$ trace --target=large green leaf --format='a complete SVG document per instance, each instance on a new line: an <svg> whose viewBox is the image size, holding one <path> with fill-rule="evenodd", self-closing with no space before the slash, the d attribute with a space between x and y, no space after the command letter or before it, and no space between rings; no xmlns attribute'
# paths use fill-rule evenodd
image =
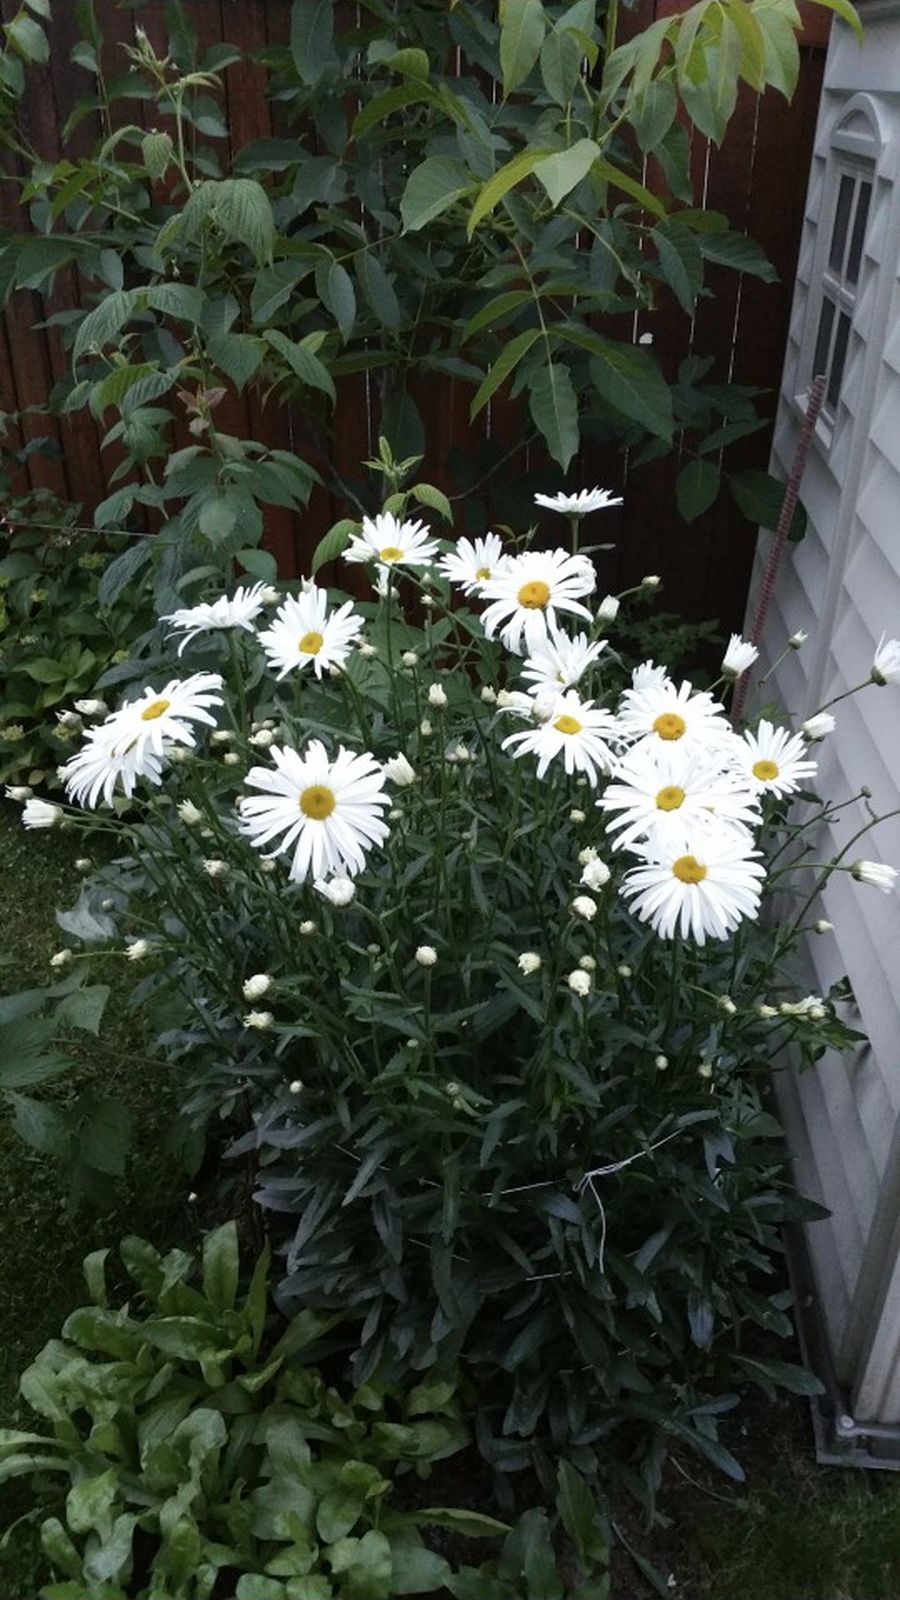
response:
<svg viewBox="0 0 900 1600"><path fill-rule="evenodd" d="M392 283L380 261L370 250L365 250L358 256L355 264L356 276L364 298L372 311L384 327L393 331L399 327L401 322L401 308Z"/></svg>
<svg viewBox="0 0 900 1600"><path fill-rule="evenodd" d="M720 479L719 469L709 460L696 459L689 462L681 471L676 482L676 499L679 512L687 522L692 522L712 505L719 491Z"/></svg>
<svg viewBox="0 0 900 1600"><path fill-rule="evenodd" d="M546 157L534 167L534 174L544 188L552 205L557 206L588 173L600 153L600 149L593 139L581 138L565 150Z"/></svg>
<svg viewBox="0 0 900 1600"><path fill-rule="evenodd" d="M776 529L784 499L785 485L768 473L759 469L748 468L726 475L729 489L739 509L748 520L768 530ZM806 527L806 513L798 503L788 535L794 542L802 538Z"/></svg>
<svg viewBox="0 0 900 1600"><path fill-rule="evenodd" d="M320 299L337 323L342 338L345 343L352 333L356 317L356 298L352 280L346 268L337 261L321 261L316 269L316 286Z"/></svg>
<svg viewBox="0 0 900 1600"><path fill-rule="evenodd" d="M203 1291L213 1308L219 1312L231 1310L235 1304L239 1278L239 1253L236 1223L232 1219L207 1235L202 1246Z"/></svg>
<svg viewBox="0 0 900 1600"><path fill-rule="evenodd" d="M579 445L578 402L566 364L549 360L529 375L529 400L532 417L544 439L551 455L565 473Z"/></svg>
<svg viewBox="0 0 900 1600"><path fill-rule="evenodd" d="M766 282L775 282L778 278L777 272L760 247L746 235L735 231L701 232L699 239L700 250L705 259L756 276Z"/></svg>
<svg viewBox="0 0 900 1600"><path fill-rule="evenodd" d="M16 1132L24 1142L41 1153L57 1157L62 1156L68 1149L71 1135L69 1125L63 1115L53 1106L10 1090L8 1098L14 1110L13 1125Z"/></svg>
<svg viewBox="0 0 900 1600"><path fill-rule="evenodd" d="M475 200L467 225L467 231L470 238L481 221L491 212L507 193L535 170L538 165L553 152L543 147L531 147L521 152L497 171L481 188Z"/></svg>
<svg viewBox="0 0 900 1600"><path fill-rule="evenodd" d="M693 232L674 221L670 220L650 230L658 255L659 263L668 284L682 307L689 315L693 313L703 280L703 258L700 246Z"/></svg>
<svg viewBox="0 0 900 1600"><path fill-rule="evenodd" d="M572 33L555 27L546 37L540 53L540 66L542 79L548 94L557 105L564 108L571 101L580 80L581 63L583 58L582 49Z"/></svg>
<svg viewBox="0 0 900 1600"><path fill-rule="evenodd" d="M291 13L291 28L290 45L293 62L302 83L313 87L334 63L333 40L334 8L333 0L294 0Z"/></svg>
<svg viewBox="0 0 900 1600"><path fill-rule="evenodd" d="M541 328L530 328L523 331L506 344L479 387L470 405L470 421L474 419L522 358L532 346L541 336Z"/></svg>
<svg viewBox="0 0 900 1600"><path fill-rule="evenodd" d="M456 159L442 156L430 156L418 165L409 175L400 204L401 216L405 230L409 232L418 231L459 201L475 187L475 181L465 166Z"/></svg>
<svg viewBox="0 0 900 1600"><path fill-rule="evenodd" d="M667 441L671 440L674 429L671 392L656 361L649 353L631 346L604 339L586 329L560 323L551 330L555 335L588 351L592 356L592 375L598 392L607 403L632 421L638 422L651 433Z"/></svg>
<svg viewBox="0 0 900 1600"><path fill-rule="evenodd" d="M541 0L500 0L500 61L504 95L509 95L527 78L539 58L546 31L546 20Z"/></svg>
<svg viewBox="0 0 900 1600"><path fill-rule="evenodd" d="M308 386L327 394L333 402L336 398L334 383L328 370L309 347L309 340L316 340L316 335L306 335L303 340L296 342L290 339L278 329L267 329L265 339L272 349L283 357L296 375Z"/></svg>

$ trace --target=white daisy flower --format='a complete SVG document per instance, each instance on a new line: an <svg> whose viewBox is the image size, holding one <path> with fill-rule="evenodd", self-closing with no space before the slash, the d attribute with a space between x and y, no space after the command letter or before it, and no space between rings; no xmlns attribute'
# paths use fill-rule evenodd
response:
<svg viewBox="0 0 900 1600"><path fill-rule="evenodd" d="M438 553L438 545L430 536L430 528L420 521L399 521L392 513L380 513L374 518L364 517L360 535L354 535L344 553L344 559L350 563L377 562L387 570L396 565L427 566Z"/></svg>
<svg viewBox="0 0 900 1600"><path fill-rule="evenodd" d="M731 634L721 665L722 674L728 680L735 681L756 662L760 653L756 645L743 639L740 634Z"/></svg>
<svg viewBox="0 0 900 1600"><path fill-rule="evenodd" d="M733 745L732 758L752 789L759 793L768 792L780 797L792 793L806 780L814 776L817 769L817 763L809 758L802 738L763 719L755 731L748 731Z"/></svg>
<svg viewBox="0 0 900 1600"><path fill-rule="evenodd" d="M29 794L26 798L24 803L21 820L25 827L29 829L45 829L54 827L61 819L63 814L61 808L57 804L50 803Z"/></svg>
<svg viewBox="0 0 900 1600"><path fill-rule="evenodd" d="M580 517L598 511L623 504L622 496L617 496L610 490L595 487L591 489L584 489L569 495L562 492L552 495L537 493L534 498L537 505L570 517Z"/></svg>
<svg viewBox="0 0 900 1600"><path fill-rule="evenodd" d="M412 786L417 781L417 774L405 755L401 752L385 761L384 768L387 778L397 786L403 788Z"/></svg>
<svg viewBox="0 0 900 1600"><path fill-rule="evenodd" d="M654 749L680 743L687 749L707 748L721 751L735 739L721 704L705 691L695 692L688 681L678 687L664 675L660 678L661 669L648 664L635 672L633 687L623 692L617 716L618 729L622 737L630 741L646 740Z"/></svg>
<svg viewBox="0 0 900 1600"><path fill-rule="evenodd" d="M676 849L660 852L657 859L649 858L626 874L622 886L623 897L631 903L630 908L662 938L668 939L678 932L702 945L707 938L725 939L745 918L757 918L764 870L755 858L759 852L747 850L746 839L733 831L712 832L693 853L681 853Z"/></svg>
<svg viewBox="0 0 900 1600"><path fill-rule="evenodd" d="M556 610L575 614L590 622L591 614L581 602L581 597L590 593L594 585L593 573L582 560L558 548L550 552L532 551L509 558L503 569L484 584L481 597L489 602L482 619L486 636L492 639L498 631L506 648L515 653L522 653L523 636L526 648L531 652L546 638L549 625L557 622Z"/></svg>
<svg viewBox="0 0 900 1600"><path fill-rule="evenodd" d="M140 767L148 753L160 758L170 743L193 747L196 742L190 723L201 723L215 727L215 719L208 708L221 706L223 680L218 673L197 673L184 680L172 679L160 692L148 686L137 699L124 705L109 717L97 732L114 735L116 751L131 755Z"/></svg>
<svg viewBox="0 0 900 1600"><path fill-rule="evenodd" d="M459 586L466 595L478 594L484 585L506 562L502 539L493 532L471 540L464 537L458 540L453 551L440 557L438 565L444 577L453 584Z"/></svg>
<svg viewBox="0 0 900 1600"><path fill-rule="evenodd" d="M117 784L128 799L133 795L137 779L142 778L156 786L160 785L164 756L149 750L139 750L134 744L123 749L121 725L115 719L92 730L81 748L59 771L68 796L76 804L93 809L100 803L101 795L105 805L111 806Z"/></svg>
<svg viewBox="0 0 900 1600"><path fill-rule="evenodd" d="M883 633L875 652L870 675L872 681L881 686L885 686L900 679L900 641L894 639L886 640Z"/></svg>
<svg viewBox="0 0 900 1600"><path fill-rule="evenodd" d="M329 614L327 590L310 583L305 585L297 597L287 597L279 607L270 625L259 637L271 667L277 669L277 679L282 679L291 672L311 665L317 678L334 666L343 668L364 624L363 618L353 612L353 601L348 601Z"/></svg>
<svg viewBox="0 0 900 1600"><path fill-rule="evenodd" d="M303 754L288 747L272 747L273 768L253 767L247 775L247 784L263 792L243 800L239 825L253 847L261 850L276 840L270 856L293 852L289 874L294 881L357 873L363 869L368 850L384 841L389 831L380 813L391 804L384 790L384 772L371 754L355 754L341 747L332 761L320 740L311 740Z"/></svg>
<svg viewBox="0 0 900 1600"><path fill-rule="evenodd" d="M568 688L575 686L587 670L606 648L606 640L591 642L586 633L568 636L553 622L548 628L545 638L538 643L525 662L521 675L539 687Z"/></svg>
<svg viewBox="0 0 900 1600"><path fill-rule="evenodd" d="M752 829L759 821L759 803L756 795L736 772L724 770L701 750L685 750L681 741L667 746L659 741L643 741L624 755L613 770L612 779L597 804L604 811L618 813L606 822L613 848L629 848L644 839L652 849L691 848L696 838L722 825Z"/></svg>
<svg viewBox="0 0 900 1600"><path fill-rule="evenodd" d="M850 868L852 876L861 883L875 887L885 893L891 893L894 887L898 875L897 870L887 864L868 860L861 859L854 862Z"/></svg>
<svg viewBox="0 0 900 1600"><path fill-rule="evenodd" d="M127 944L125 948L125 954L127 959L133 962L139 961L145 958L150 951L150 944L146 939L138 938Z"/></svg>
<svg viewBox="0 0 900 1600"><path fill-rule="evenodd" d="M558 698L549 719L527 730L514 733L503 740L503 748L511 747L516 757L529 753L538 756L537 777L543 778L551 762L561 756L567 774L584 773L592 785L596 785L599 775L609 770L615 759L609 742L616 734L615 720L607 710L595 707L593 701L582 701L573 690Z"/></svg>
<svg viewBox="0 0 900 1600"><path fill-rule="evenodd" d="M198 636L208 632L236 628L252 632L252 623L264 607L266 586L260 582L250 586L239 586L231 596L221 595L215 602L198 604L192 607L177 609L172 613L163 616L160 620L172 624L172 631L185 633L177 651L179 658L187 646Z"/></svg>

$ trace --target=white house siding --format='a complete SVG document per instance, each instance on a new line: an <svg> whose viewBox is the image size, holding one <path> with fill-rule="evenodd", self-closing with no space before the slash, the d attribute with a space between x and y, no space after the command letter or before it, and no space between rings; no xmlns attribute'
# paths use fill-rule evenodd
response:
<svg viewBox="0 0 900 1600"><path fill-rule="evenodd" d="M836 131L853 157L874 157L874 188L841 393L832 426L820 424L801 488L810 528L782 569L763 640L763 669L780 655L790 634L804 629L810 641L776 668L775 682L786 707L800 719L867 676L879 635L900 635L900 0L861 0L866 35L861 49L845 24L835 24L825 75L771 469L786 479L796 444L804 395L810 379L835 194ZM900 894L888 897L836 873L815 913L835 923L835 933L810 938L807 951L810 985L823 992L846 973L869 1043L848 1057L828 1056L813 1071L781 1078L780 1097L801 1187L830 1208L831 1218L805 1229L821 1313L836 1373L857 1421L900 1422ZM878 813L900 805L900 686L870 689L835 708L838 732L818 748L822 793L841 800L867 785ZM848 854L900 864L900 819L894 818L867 834ZM859 803L822 834L813 858L822 861L840 850L866 819ZM758 584L772 535L761 534L755 575Z"/></svg>

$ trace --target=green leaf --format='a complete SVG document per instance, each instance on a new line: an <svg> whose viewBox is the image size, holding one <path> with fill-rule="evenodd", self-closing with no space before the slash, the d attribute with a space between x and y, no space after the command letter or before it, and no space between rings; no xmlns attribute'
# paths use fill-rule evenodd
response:
<svg viewBox="0 0 900 1600"><path fill-rule="evenodd" d="M9 1090L8 1099L14 1109L13 1126L16 1133L29 1146L43 1154L59 1157L66 1153L70 1140L70 1130L67 1121L55 1107Z"/></svg>
<svg viewBox="0 0 900 1600"><path fill-rule="evenodd" d="M404 228L408 232L418 231L457 203L475 187L475 180L462 163L450 157L434 156L427 158L410 172L400 204L400 210Z"/></svg>
<svg viewBox="0 0 900 1600"><path fill-rule="evenodd" d="M740 511L751 522L771 531L775 531L782 508L786 486L767 472L748 468L726 475L730 491ZM802 538L806 525L806 514L799 504L793 518L789 536L794 542Z"/></svg>
<svg viewBox="0 0 900 1600"><path fill-rule="evenodd" d="M863 41L863 26L859 15L855 7L847 0L817 0L842 18L851 27L860 43Z"/></svg>
<svg viewBox="0 0 900 1600"><path fill-rule="evenodd" d="M735 1355L734 1360L765 1388L768 1384L798 1395L821 1395L824 1391L824 1385L812 1372L798 1365L775 1359L761 1359Z"/></svg>
<svg viewBox="0 0 900 1600"><path fill-rule="evenodd" d="M232 1220L224 1224L206 1236L202 1249L203 1291L215 1311L222 1312L233 1309L236 1299L239 1277L239 1249L236 1223Z"/></svg>
<svg viewBox="0 0 900 1600"><path fill-rule="evenodd" d="M461 337L461 344L465 342L487 326L526 304L534 304L534 295L530 289L517 289L505 292L494 297L484 306L472 316L464 328Z"/></svg>
<svg viewBox="0 0 900 1600"><path fill-rule="evenodd" d="M709 1350L712 1344L715 1322L715 1315L712 1303L707 1295L693 1290L688 1294L687 1313L692 1342L700 1349Z"/></svg>
<svg viewBox="0 0 900 1600"><path fill-rule="evenodd" d="M567 365L549 360L529 375L529 401L532 418L545 440L550 454L565 472L579 445L578 404Z"/></svg>
<svg viewBox="0 0 900 1600"><path fill-rule="evenodd" d="M279 330L267 329L264 337L269 346L284 358L295 374L308 386L325 393L334 402L336 398L334 383L328 370L309 348L310 341L317 341L317 334L308 334L299 343L295 343Z"/></svg>
<svg viewBox="0 0 900 1600"><path fill-rule="evenodd" d="M134 543L111 561L102 574L98 587L98 602L103 607L112 607L123 592L135 579L145 564L150 560L152 553L151 540L137 537Z"/></svg>
<svg viewBox="0 0 900 1600"><path fill-rule="evenodd" d="M600 149L593 139L581 138L564 151L553 154L538 162L534 169L534 175L543 186L552 205L556 207L587 174L600 154Z"/></svg>
<svg viewBox="0 0 900 1600"><path fill-rule="evenodd" d="M311 86L316 85L325 72L335 64L333 49L333 29L334 7L333 0L294 0L291 13L291 27L290 46L293 62L302 83Z"/></svg>
<svg viewBox="0 0 900 1600"><path fill-rule="evenodd" d="M678 103L676 91L670 81L656 79L649 84L645 92L628 112L629 119L635 130L642 153L647 154L653 152L672 126L677 113ZM736 0L742 7L746 7L746 0Z"/></svg>
<svg viewBox="0 0 900 1600"><path fill-rule="evenodd" d="M198 238L208 222L228 240L249 249L259 267L271 262L276 237L271 203L265 190L254 178L236 177L221 180L205 180L194 189L181 212L162 231L157 241L157 248L161 248L173 235L188 243Z"/></svg>
<svg viewBox="0 0 900 1600"><path fill-rule="evenodd" d="M577 1552L581 1565L589 1570L593 1562L607 1563L609 1551L608 1542L601 1526L595 1497L584 1478L569 1461L562 1459L557 1468L557 1504L563 1525Z"/></svg>
<svg viewBox="0 0 900 1600"><path fill-rule="evenodd" d="M500 46L499 50L504 96L508 96L527 78L539 58L546 31L546 20L541 0L501 0L500 13Z"/></svg>
<svg viewBox="0 0 900 1600"><path fill-rule="evenodd" d="M47 36L41 26L21 10L4 29L9 45L28 62L44 64L49 60L49 45Z"/></svg>
<svg viewBox="0 0 900 1600"><path fill-rule="evenodd" d="M158 181L164 176L168 168L174 152L173 142L168 132L154 131L145 135L141 141L142 160L152 181Z"/></svg>
<svg viewBox="0 0 900 1600"><path fill-rule="evenodd" d="M540 66L543 83L550 98L560 107L566 107L571 101L580 80L582 51L576 39L571 32L554 28L547 36L540 52Z"/></svg>
<svg viewBox="0 0 900 1600"><path fill-rule="evenodd" d="M416 1520L424 1525L442 1528L460 1533L472 1538L489 1537L493 1538L509 1532L509 1526L485 1514L464 1508L448 1507L427 1507L415 1510Z"/></svg>
<svg viewBox="0 0 900 1600"><path fill-rule="evenodd" d="M276 558L267 550L248 548L239 550L235 554L235 559L245 571L255 578L270 583L278 577L278 566Z"/></svg>
<svg viewBox="0 0 900 1600"><path fill-rule="evenodd" d="M93 1251L85 1257L82 1268L88 1292L94 1305L101 1308L107 1308L107 1295L105 1273L105 1263L110 1253L108 1248Z"/></svg>
<svg viewBox="0 0 900 1600"><path fill-rule="evenodd" d="M674 431L671 392L655 360L644 351L593 336L588 330L579 330L563 325L554 330L560 336L589 350L593 353L592 372L598 392L605 401L624 416L640 424L652 434L669 441Z"/></svg>
<svg viewBox="0 0 900 1600"><path fill-rule="evenodd" d="M110 991L109 985L103 984L83 986L74 990L60 1002L57 1014L59 1020L91 1033L97 1036Z"/></svg>
<svg viewBox="0 0 900 1600"><path fill-rule="evenodd" d="M446 522L453 523L453 514L450 502L445 494L435 486L425 482L420 482L412 485L410 492L419 503L437 511Z"/></svg>
<svg viewBox="0 0 900 1600"><path fill-rule="evenodd" d="M177 283L161 283L152 286L145 291L146 306L163 314L196 326L200 323L205 303L205 296L202 290L192 285Z"/></svg>
<svg viewBox="0 0 900 1600"><path fill-rule="evenodd" d="M310 262L300 259L290 259L279 261L259 274L251 291L251 313L254 323L261 325L269 321L277 310L291 298L298 282L311 270Z"/></svg>
<svg viewBox="0 0 900 1600"><path fill-rule="evenodd" d="M364 298L372 311L382 325L392 331L398 329L402 319L400 306L392 284L380 262L372 251L362 251L356 262L356 276Z"/></svg>
<svg viewBox="0 0 900 1600"><path fill-rule="evenodd" d="M356 300L352 280L345 267L336 261L320 262L316 270L316 285L321 301L337 323L344 343L351 336L356 317Z"/></svg>
<svg viewBox="0 0 900 1600"><path fill-rule="evenodd" d="M509 191L534 171L537 166L553 152L541 147L532 147L521 152L497 171L481 188L475 200L467 225L467 235L471 238L479 223L490 213Z"/></svg>
<svg viewBox="0 0 900 1600"><path fill-rule="evenodd" d="M101 348L116 338L134 312L137 295L136 290L122 290L107 295L104 300L84 317L79 326L73 349L73 366L88 351L95 347Z"/></svg>
<svg viewBox="0 0 900 1600"><path fill-rule="evenodd" d="M392 1595L401 1596L415 1594L440 1593L450 1572L446 1559L421 1545L401 1544L392 1539Z"/></svg>
<svg viewBox="0 0 900 1600"><path fill-rule="evenodd" d="M57 1019L52 1017L23 1016L3 1023L0 1027L0 1089L19 1089L45 1082L65 1072L71 1063L58 1052L46 1048L51 1042L57 1026Z"/></svg>
<svg viewBox="0 0 900 1600"><path fill-rule="evenodd" d="M338 558L347 547L352 536L359 532L359 523L351 519L339 519L328 531L319 542L312 557L311 570L313 575L317 574L321 567L327 563Z"/></svg>
<svg viewBox="0 0 900 1600"><path fill-rule="evenodd" d="M430 62L425 50L413 46L394 51L385 57L383 63L394 72L423 81L430 77Z"/></svg>
<svg viewBox="0 0 900 1600"><path fill-rule="evenodd" d="M259 368L264 352L264 346L261 340L246 334L227 334L211 337L207 341L207 351L216 368L232 381L240 393Z"/></svg>
<svg viewBox="0 0 900 1600"><path fill-rule="evenodd" d="M666 214L665 207L661 200L647 188L601 156L595 164L594 170L597 177L603 179L613 187L618 188L632 197L641 207L662 218Z"/></svg>
<svg viewBox="0 0 900 1600"><path fill-rule="evenodd" d="M436 97L430 86L422 82L411 81L395 87L376 97L363 107L354 119L351 132L353 139L360 139L371 129L384 123L389 116L414 104L434 101Z"/></svg>
<svg viewBox="0 0 900 1600"><path fill-rule="evenodd" d="M680 515L688 522L692 522L712 505L719 491L720 481L720 470L711 462L699 458L688 463L679 474L676 483L676 501Z"/></svg>
<svg viewBox="0 0 900 1600"><path fill-rule="evenodd" d="M372 1528L361 1538L344 1538L331 1545L325 1553L334 1575L343 1578L342 1591L355 1600L389 1600L391 1589L392 1564L390 1543L384 1534Z"/></svg>
<svg viewBox="0 0 900 1600"><path fill-rule="evenodd" d="M541 328L530 328L523 331L505 345L480 386L471 402L469 416L471 422L478 414L526 353L541 336Z"/></svg>
<svg viewBox="0 0 900 1600"><path fill-rule="evenodd" d="M129 1109L123 1102L110 1098L100 1099L90 1119L81 1131L80 1154L85 1163L110 1176L120 1177L124 1175L128 1151L130 1146L132 1117Z"/></svg>
<svg viewBox="0 0 900 1600"><path fill-rule="evenodd" d="M211 541L227 540L235 528L239 506L236 497L227 493L213 493L203 501L198 512L198 524L200 532Z"/></svg>
<svg viewBox="0 0 900 1600"><path fill-rule="evenodd" d="M757 277L766 282L778 282L777 272L760 247L746 235L735 231L700 234L699 244L701 252L705 259Z"/></svg>
<svg viewBox="0 0 900 1600"><path fill-rule="evenodd" d="M703 281L703 258L700 245L692 231L671 221L651 229L651 236L658 252L659 261L667 282L684 310L692 316Z"/></svg>

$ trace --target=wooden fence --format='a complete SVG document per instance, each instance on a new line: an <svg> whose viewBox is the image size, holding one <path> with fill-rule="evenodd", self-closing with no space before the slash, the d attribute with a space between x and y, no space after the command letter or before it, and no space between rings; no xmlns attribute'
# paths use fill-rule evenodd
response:
<svg viewBox="0 0 900 1600"><path fill-rule="evenodd" d="M761 98L744 87L722 149L693 133L692 160L697 195L758 241L778 270L779 282L770 286L720 268L708 270L709 297L701 300L692 321L670 300L629 332L649 331L668 372L689 352L715 357L714 376L764 388L763 411L773 417L785 343L805 194L827 43L829 14L822 6L804 6L800 83L791 105L772 92ZM625 506L603 518L601 536L616 547L600 559L603 589L625 588L649 571L662 575L667 607L695 619L718 617L724 626L740 626L756 531L725 497L688 528L676 514L674 492L679 452L636 469L618 449L585 448L568 475L570 484L601 483L625 491ZM24 414L18 443L50 434L60 448L52 460L36 452L27 459L29 482L81 502L87 515L107 493L113 457L101 454L98 427L86 412L54 420L30 414L68 369L58 329L43 326L48 314L78 305L79 287L74 269L60 274L51 304L33 292L19 292L0 324L0 410ZM29 140L43 157L58 160L63 150L62 127L86 80L68 58L78 33L69 0L54 5L49 64L33 71L21 118ZM203 48L225 39L250 52L263 45L288 43L291 0L188 0L187 9ZM447 482L447 457L472 439L467 416L471 387L457 380L434 377L418 398L428 441L427 473L432 482ZM310 550L331 522L352 509L324 490L317 490L307 513L298 518L275 507L267 511L266 540L287 576L306 569ZM264 90L265 72L246 58L223 74L233 153L252 140L280 133ZM216 418L222 428L284 448L305 448L303 416L283 400L263 406L258 396L231 396ZM333 459L340 474L353 478L377 436L378 412L361 379L348 379L341 389ZM136 20L161 50L165 41L164 6L155 2L136 13L96 0L110 71L122 71L121 46L133 41ZM622 14L622 34L639 30L664 13L681 8L681 0L642 0ZM766 467L770 429L731 448L730 461L734 467ZM11 184L0 186L0 227L21 232L29 221L11 202ZM513 406L494 407L491 429L514 445L517 425ZM70 137L67 148L85 154L97 132L88 121ZM508 474L532 472L543 463L525 452L507 468ZM18 0L0 0L1 20L8 21L18 9ZM141 122L143 103L128 101L127 119ZM560 471L548 465L546 477L557 488ZM655 181L651 160L646 181Z"/></svg>

